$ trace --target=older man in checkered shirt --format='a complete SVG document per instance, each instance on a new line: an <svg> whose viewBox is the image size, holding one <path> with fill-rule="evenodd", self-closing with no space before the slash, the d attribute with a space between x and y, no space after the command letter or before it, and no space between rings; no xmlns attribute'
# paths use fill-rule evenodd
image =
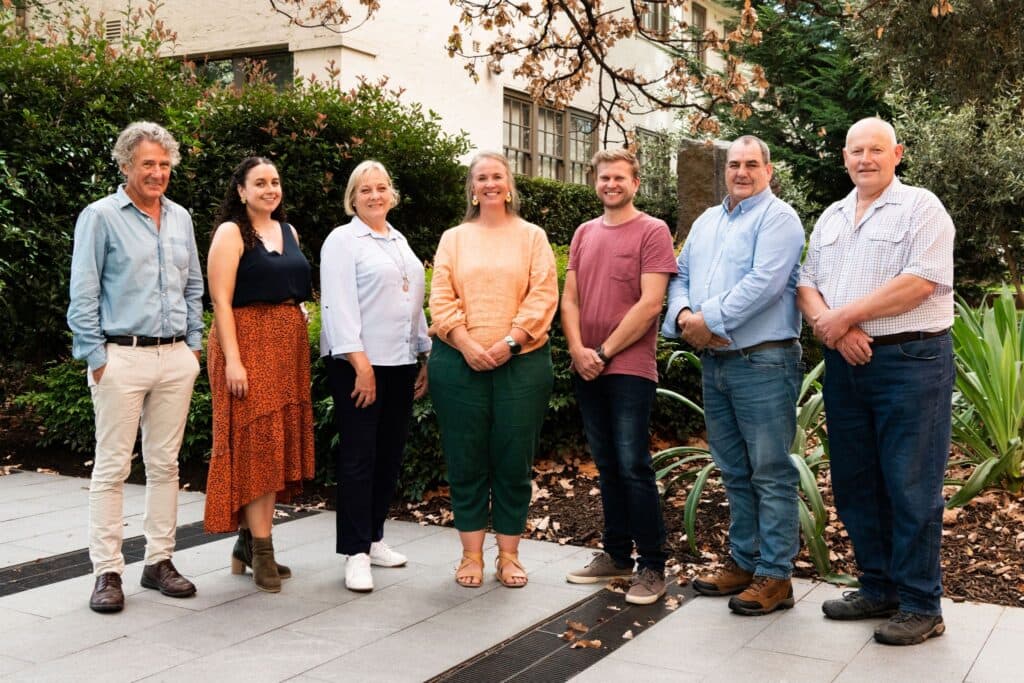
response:
<svg viewBox="0 0 1024 683"><path fill-rule="evenodd" d="M823 604L823 612L830 619L890 618L875 629L875 640L892 645L911 645L942 634L940 549L943 501L941 490L950 446L952 389L955 375L949 331L953 317L953 270L954 224L941 203L930 191L902 184L894 174L904 152L890 123L871 117L855 123L848 132L843 156L855 190L823 212L812 233L797 289L799 307L826 348L825 400L833 488L837 509L853 543L861 577L861 589Z"/></svg>

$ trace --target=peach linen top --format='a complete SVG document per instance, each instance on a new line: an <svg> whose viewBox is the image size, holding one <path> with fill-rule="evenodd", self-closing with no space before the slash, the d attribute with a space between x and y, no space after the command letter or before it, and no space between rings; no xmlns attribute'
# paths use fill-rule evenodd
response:
<svg viewBox="0 0 1024 683"><path fill-rule="evenodd" d="M533 224L518 220L509 225L500 227L487 227L471 222L448 229L441 238L434 261L429 304L432 322L438 336L447 343L450 332L463 324L471 337L486 349L510 333L513 327L521 328L528 336L521 352L526 353L545 345L558 303L557 272L555 259L545 232Z"/></svg>

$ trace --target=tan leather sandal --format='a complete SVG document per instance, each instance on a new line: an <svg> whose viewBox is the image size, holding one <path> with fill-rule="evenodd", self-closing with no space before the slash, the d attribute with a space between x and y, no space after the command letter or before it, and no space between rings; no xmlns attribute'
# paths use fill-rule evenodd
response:
<svg viewBox="0 0 1024 683"><path fill-rule="evenodd" d="M484 566L482 552L475 552L463 551L462 557L459 565L456 571L455 580L460 586L474 588L480 587L482 583Z"/></svg>
<svg viewBox="0 0 1024 683"><path fill-rule="evenodd" d="M525 570L523 566L519 561L517 552L510 552L500 551L495 562L496 570L495 575L496 579L506 587L513 588L520 588L524 586L528 583L528 578ZM518 570L522 573L506 573L510 565Z"/></svg>

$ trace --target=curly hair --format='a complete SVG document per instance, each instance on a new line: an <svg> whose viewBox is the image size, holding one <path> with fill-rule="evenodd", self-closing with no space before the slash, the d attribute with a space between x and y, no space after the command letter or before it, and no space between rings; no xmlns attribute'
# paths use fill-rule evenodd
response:
<svg viewBox="0 0 1024 683"><path fill-rule="evenodd" d="M168 154L172 167L176 166L180 161L179 145L171 133L158 124L146 121L138 121L130 124L120 133L112 151L112 157L122 170L131 164L136 149L141 142L147 141L159 144Z"/></svg>
<svg viewBox="0 0 1024 683"><path fill-rule="evenodd" d="M238 225L244 245L245 250L253 248L259 243L259 238L253 226L245 204L241 200L238 189L245 186L247 175L252 168L261 165L276 166L269 159L259 156L250 156L243 160L232 173L224 198L219 208L214 224L214 230L224 222L233 222ZM272 213L270 217L282 223L287 220L286 213L283 207L283 190L282 201Z"/></svg>

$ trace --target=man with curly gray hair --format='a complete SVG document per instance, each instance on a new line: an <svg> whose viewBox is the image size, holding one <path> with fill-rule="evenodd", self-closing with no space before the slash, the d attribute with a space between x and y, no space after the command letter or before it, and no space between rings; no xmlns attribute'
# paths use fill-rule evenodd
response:
<svg viewBox="0 0 1024 683"><path fill-rule="evenodd" d="M164 197L173 167L181 160L177 142L167 130L152 122L134 122L120 133L112 154L126 180L116 192L84 208L76 223L67 321L73 333L72 354L88 363L87 377L95 413L96 449L90 488L90 555L96 580L89 607L100 613L119 612L125 604L120 580L125 564L121 550L123 530L123 484L131 470L132 454L140 424L147 483L144 522L146 549L141 585L175 598L195 595L195 585L178 573L171 561L175 541L178 482L178 456L201 352L203 283L191 216L184 208Z"/></svg>

